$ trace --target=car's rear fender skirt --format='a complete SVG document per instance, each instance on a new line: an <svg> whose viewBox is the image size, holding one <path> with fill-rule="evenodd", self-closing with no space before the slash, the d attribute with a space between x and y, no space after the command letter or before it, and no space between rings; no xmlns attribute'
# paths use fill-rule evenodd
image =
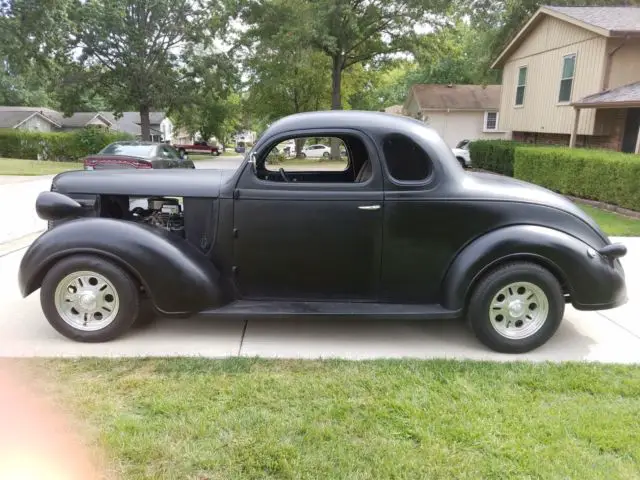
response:
<svg viewBox="0 0 640 480"><path fill-rule="evenodd" d="M529 225L517 225L492 231L478 238L464 247L455 258L449 267L442 283L442 305L450 310L464 308L469 295L477 281L486 273L497 266L510 261L529 261L543 266L556 276L569 295L572 303L576 308L585 309L607 308L624 303L626 296L623 272L619 262L610 260L598 254L581 240L557 230L545 227Z"/></svg>
<svg viewBox="0 0 640 480"><path fill-rule="evenodd" d="M27 296L38 288L49 269L61 258L80 253L98 255L117 263L133 275L144 288L159 312L170 315L187 315L221 305L221 293L218 286L219 272L207 258L184 240L163 230L131 222L104 218L85 218L66 222L48 231L35 240L23 257L19 271L19 285L23 296Z"/></svg>

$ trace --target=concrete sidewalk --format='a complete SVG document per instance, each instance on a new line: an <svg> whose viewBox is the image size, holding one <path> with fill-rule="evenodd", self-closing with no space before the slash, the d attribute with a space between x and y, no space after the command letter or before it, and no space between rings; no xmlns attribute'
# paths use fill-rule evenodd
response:
<svg viewBox="0 0 640 480"><path fill-rule="evenodd" d="M410 322L384 321L289 320L267 321L225 321L196 318L185 320L161 319L144 329L135 329L122 338L105 344L84 344L73 342L61 336L50 327L41 311L37 292L25 300L19 296L16 279L18 266L24 249L0 258L0 357L67 356L135 357L140 356L202 356L206 357L253 356L285 358L335 358L358 359L411 357L416 358L446 358L509 361L525 360L538 361L584 361L630 363L640 363L640 332L638 312L640 300L636 292L640 292L640 238L621 239L630 249L623 262L627 273L630 303L617 309L603 312L579 312L568 306L563 323L554 338L536 351L523 355L507 355L491 352L478 342L461 322L449 321Z"/></svg>
<svg viewBox="0 0 640 480"><path fill-rule="evenodd" d="M0 244L18 239L46 229L46 222L38 218L35 209L35 201L40 192L50 190L53 175L31 177L17 176L0 176L0 205L11 208L3 208L2 226L0 228Z"/></svg>

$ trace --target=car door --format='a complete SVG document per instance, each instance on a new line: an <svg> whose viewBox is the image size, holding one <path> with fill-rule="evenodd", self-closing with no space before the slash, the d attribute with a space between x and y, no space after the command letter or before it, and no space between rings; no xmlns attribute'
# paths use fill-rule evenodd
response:
<svg viewBox="0 0 640 480"><path fill-rule="evenodd" d="M378 296L382 242L382 209L383 192L380 166L376 150L366 137L361 137L372 165L373 174L364 183L315 183L270 181L259 179L252 162L246 164L236 185L234 205L234 261L236 268L236 284L243 298L266 299L375 301ZM266 155L271 150L256 152L255 156ZM328 132L318 132L318 136L327 136Z"/></svg>

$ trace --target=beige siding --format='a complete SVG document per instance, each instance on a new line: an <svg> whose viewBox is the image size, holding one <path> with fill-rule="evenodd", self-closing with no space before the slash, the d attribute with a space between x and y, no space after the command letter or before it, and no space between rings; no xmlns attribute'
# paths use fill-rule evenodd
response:
<svg viewBox="0 0 640 480"><path fill-rule="evenodd" d="M35 115L20 125L17 129L24 130L36 131L45 132L49 132L53 130L54 126L49 122L36 115Z"/></svg>
<svg viewBox="0 0 640 480"><path fill-rule="evenodd" d="M500 132L484 132L484 112L477 111L452 111L448 112L442 111L424 111L423 116L424 123L432 128L442 137L449 147L453 148L460 141L464 139L472 140L488 138L493 139L504 138L504 133Z"/></svg>
<svg viewBox="0 0 640 480"><path fill-rule="evenodd" d="M620 86L640 81L640 39L628 40L621 45L621 40L608 39L607 51L613 51L616 47L621 46L613 55L611 63L611 68L608 87L610 89Z"/></svg>
<svg viewBox="0 0 640 480"><path fill-rule="evenodd" d="M570 134L573 125L574 109L570 106L557 104L564 56L570 54L576 54L576 66L572 90L571 99L576 100L590 94L600 91L606 48L606 38L554 18L546 18L532 32L505 65L503 72L503 83L500 112L500 130ZM528 66L527 79L523 106L515 106L515 99L518 70L520 66ZM578 134L593 134L595 110L583 110L581 114Z"/></svg>

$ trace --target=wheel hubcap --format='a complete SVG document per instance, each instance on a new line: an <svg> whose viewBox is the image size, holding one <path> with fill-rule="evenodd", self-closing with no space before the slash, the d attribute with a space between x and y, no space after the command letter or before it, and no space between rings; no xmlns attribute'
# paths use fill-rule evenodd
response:
<svg viewBox="0 0 640 480"><path fill-rule="evenodd" d="M549 306L546 294L537 286L529 282L516 282L508 285L501 289L493 298L489 308L490 321L495 331L504 337L511 339L524 339L536 333L544 324L548 316Z"/></svg>
<svg viewBox="0 0 640 480"><path fill-rule="evenodd" d="M74 328L85 331L95 331L103 329L113 322L119 310L119 297L115 288L111 282L101 274L90 271L80 271L69 274L60 281L56 288L54 301L56 309L63 321Z"/></svg>

